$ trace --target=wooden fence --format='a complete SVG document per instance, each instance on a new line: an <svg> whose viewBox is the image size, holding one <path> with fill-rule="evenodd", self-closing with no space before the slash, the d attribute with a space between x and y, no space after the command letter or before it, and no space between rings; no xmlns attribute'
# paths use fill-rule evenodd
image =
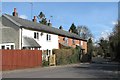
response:
<svg viewBox="0 0 120 80"><path fill-rule="evenodd" d="M0 50L0 53L2 51L1 55L2 53L2 70L8 70L19 69L30 68L40 66L42 66L42 51L40 50Z"/></svg>

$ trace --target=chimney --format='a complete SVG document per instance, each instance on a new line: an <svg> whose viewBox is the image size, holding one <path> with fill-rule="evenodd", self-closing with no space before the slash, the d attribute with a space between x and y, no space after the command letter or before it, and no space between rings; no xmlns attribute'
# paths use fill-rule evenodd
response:
<svg viewBox="0 0 120 80"><path fill-rule="evenodd" d="M16 8L14 8L13 16L18 16L18 14Z"/></svg>
<svg viewBox="0 0 120 80"><path fill-rule="evenodd" d="M48 26L52 26L51 21L50 23L50 19L48 22Z"/></svg>
<svg viewBox="0 0 120 80"><path fill-rule="evenodd" d="M63 28L64 27L60 26L59 29L63 30Z"/></svg>
<svg viewBox="0 0 120 80"><path fill-rule="evenodd" d="M33 22L37 22L36 17L35 15L33 21L32 19Z"/></svg>
<svg viewBox="0 0 120 80"><path fill-rule="evenodd" d="M73 30L69 29L69 32L72 33L72 31Z"/></svg>

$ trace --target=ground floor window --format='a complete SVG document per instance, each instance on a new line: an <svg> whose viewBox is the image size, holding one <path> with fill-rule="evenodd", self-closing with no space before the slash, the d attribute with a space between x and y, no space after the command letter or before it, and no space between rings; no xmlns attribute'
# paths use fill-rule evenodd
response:
<svg viewBox="0 0 120 80"><path fill-rule="evenodd" d="M7 50L11 49L15 49L15 44L13 43L2 43L4 44L0 44L0 49L9 49Z"/></svg>
<svg viewBox="0 0 120 80"><path fill-rule="evenodd" d="M5 46L1 46L1 49L5 49Z"/></svg>

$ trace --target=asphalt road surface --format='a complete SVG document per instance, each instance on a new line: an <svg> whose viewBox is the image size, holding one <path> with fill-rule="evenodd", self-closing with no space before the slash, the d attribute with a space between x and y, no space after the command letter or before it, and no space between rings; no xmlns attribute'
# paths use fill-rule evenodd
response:
<svg viewBox="0 0 120 80"><path fill-rule="evenodd" d="M94 58L93 61L94 62L90 64L84 63L72 64L72 65L56 66L49 67L39 68L41 67L26 69L18 70L8 71L4 71L2 75L3 78L119 78L120 69L118 68L120 68L119 64L114 62L110 62L104 59L100 58Z"/></svg>

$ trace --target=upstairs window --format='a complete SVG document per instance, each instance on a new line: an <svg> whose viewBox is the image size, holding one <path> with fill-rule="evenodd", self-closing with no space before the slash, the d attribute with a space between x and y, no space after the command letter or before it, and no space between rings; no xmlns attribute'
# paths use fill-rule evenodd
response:
<svg viewBox="0 0 120 80"><path fill-rule="evenodd" d="M34 38L36 39L37 38L36 33L35 31L34 33Z"/></svg>
<svg viewBox="0 0 120 80"><path fill-rule="evenodd" d="M51 40L51 35L49 35L49 40Z"/></svg>
<svg viewBox="0 0 120 80"><path fill-rule="evenodd" d="M47 34L46 39L47 41L51 41L51 35Z"/></svg>
<svg viewBox="0 0 120 80"><path fill-rule="evenodd" d="M39 39L39 33L37 31L37 39Z"/></svg>
<svg viewBox="0 0 120 80"><path fill-rule="evenodd" d="M75 40L73 38L72 42L74 46L75 43Z"/></svg>
<svg viewBox="0 0 120 80"><path fill-rule="evenodd" d="M83 45L83 41L81 41L81 45Z"/></svg>
<svg viewBox="0 0 120 80"><path fill-rule="evenodd" d="M62 39L64 40L67 45L68 43L68 39L69 38L65 37Z"/></svg>
<svg viewBox="0 0 120 80"><path fill-rule="evenodd" d="M47 34L46 40L48 41L49 37L48 39L49 35Z"/></svg>
<svg viewBox="0 0 120 80"><path fill-rule="evenodd" d="M34 32L34 37L35 39L39 39L39 33L38 32Z"/></svg>

